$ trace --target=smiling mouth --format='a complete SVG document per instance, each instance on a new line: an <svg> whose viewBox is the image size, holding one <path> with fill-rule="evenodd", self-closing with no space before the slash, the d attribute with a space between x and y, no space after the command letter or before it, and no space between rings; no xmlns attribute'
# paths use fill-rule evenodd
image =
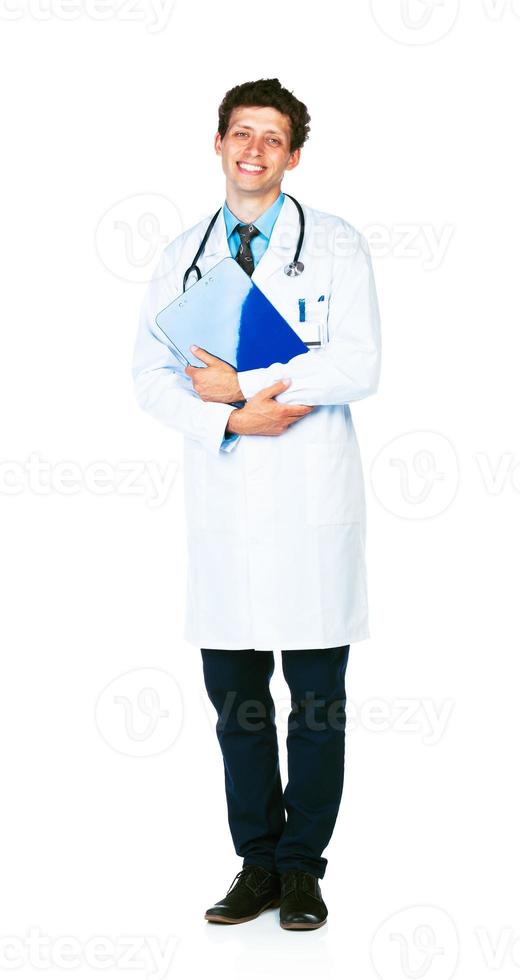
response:
<svg viewBox="0 0 520 980"><path fill-rule="evenodd" d="M266 168L265 166L251 164L245 161L237 161L237 166L240 172L245 174L254 175L258 175L264 172Z"/></svg>

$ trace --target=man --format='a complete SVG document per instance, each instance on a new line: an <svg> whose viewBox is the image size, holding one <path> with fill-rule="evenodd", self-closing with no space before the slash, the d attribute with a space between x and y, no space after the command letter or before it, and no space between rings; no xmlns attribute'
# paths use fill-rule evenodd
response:
<svg viewBox="0 0 520 980"><path fill-rule="evenodd" d="M297 204L280 190L283 175L298 165L310 118L305 106L276 79L263 79L233 87L221 101L215 145L226 179L226 199L197 264L202 275L232 254L307 345L309 350L280 365L240 372L202 348L192 348L205 367L183 367L167 349L155 325L155 315L182 292L184 277L208 227L209 216L167 245L142 307L133 368L137 398L142 408L184 435L184 467L188 557L185 639L201 649L205 686L218 715L216 730L223 756L229 824L235 850L244 863L224 898L205 913L209 922L246 922L267 908L280 906L280 924L287 929L318 928L326 922L327 912L319 884L328 862L321 855L333 833L343 788L345 725L345 672L351 643L368 637L365 561L365 504L362 467L349 404L377 391L380 367L379 313L370 258L364 238L342 218L302 206L305 222L300 275L288 276L283 271L293 258L300 228ZM292 706L288 721L288 784L282 793L273 702L268 685L274 669L273 649L280 649Z"/></svg>

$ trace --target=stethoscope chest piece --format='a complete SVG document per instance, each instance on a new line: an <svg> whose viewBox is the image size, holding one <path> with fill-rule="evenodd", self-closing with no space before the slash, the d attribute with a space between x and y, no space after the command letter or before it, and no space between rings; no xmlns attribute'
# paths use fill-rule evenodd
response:
<svg viewBox="0 0 520 980"><path fill-rule="evenodd" d="M293 261L284 267L284 272L287 276L291 277L295 277L300 275L304 270L304 264L300 261Z"/></svg>

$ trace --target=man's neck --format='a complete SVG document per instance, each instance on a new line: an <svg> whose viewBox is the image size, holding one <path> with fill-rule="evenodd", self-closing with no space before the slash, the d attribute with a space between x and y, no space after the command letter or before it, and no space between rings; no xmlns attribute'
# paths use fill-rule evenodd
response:
<svg viewBox="0 0 520 980"><path fill-rule="evenodd" d="M226 202L231 212L243 223L252 223L270 207L278 199L281 189L280 185L273 189L262 195L257 195L237 193L234 189L228 186L226 189Z"/></svg>

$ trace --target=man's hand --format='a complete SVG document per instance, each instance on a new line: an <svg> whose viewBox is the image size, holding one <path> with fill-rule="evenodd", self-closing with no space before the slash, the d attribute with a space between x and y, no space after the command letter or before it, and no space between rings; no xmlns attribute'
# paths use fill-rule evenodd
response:
<svg viewBox="0 0 520 980"><path fill-rule="evenodd" d="M185 368L185 373L190 376L194 389L203 401L221 402L229 404L235 402L245 400L242 392L238 383L236 370L226 362L200 348L193 345L191 349L196 355L208 367L197 367L189 366Z"/></svg>
<svg viewBox="0 0 520 980"><path fill-rule="evenodd" d="M229 417L225 435L232 433L252 435L280 435L292 424L312 412L316 406L297 405L280 403L275 400L275 396L285 390L290 383L290 379L283 379L266 388L262 389L246 403L244 407L233 411Z"/></svg>

